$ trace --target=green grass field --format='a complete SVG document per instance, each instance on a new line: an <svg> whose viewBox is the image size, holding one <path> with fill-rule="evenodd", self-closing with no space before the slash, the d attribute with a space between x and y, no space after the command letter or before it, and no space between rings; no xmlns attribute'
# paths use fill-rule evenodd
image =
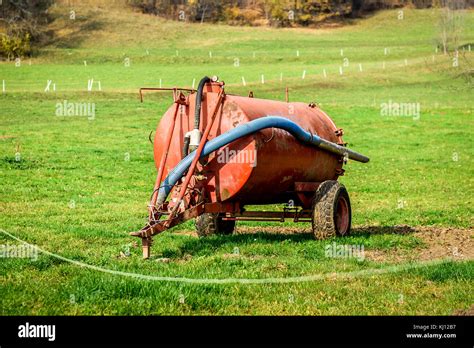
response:
<svg viewBox="0 0 474 348"><path fill-rule="evenodd" d="M241 279L282 278L321 275L322 279L281 284L195 284L131 278L80 267L48 254L39 253L37 260L3 257L0 262L1 314L66 315L164 314L179 315L246 314L307 315L415 315L446 315L469 310L474 303L473 220L473 86L459 73L472 66L474 57L467 47L459 53L459 67L452 67L452 56L436 52L439 10L404 10L403 20L398 19L398 11L384 11L335 29L276 29L181 23L135 13L128 9L77 8L77 20L69 20L69 8L58 6L52 10L57 39L31 59L23 59L19 67L13 62L0 62L0 80L5 80L5 93L0 95L0 229L52 253L101 268L150 276L202 279ZM127 233L141 228L147 216L147 205L156 175L149 135L172 102L170 94L146 94L144 104L138 101L138 87L155 86L189 86L205 75L217 75L226 82L227 93L246 95L251 89L256 97L283 100L285 86L289 87L291 101L316 102L343 128L350 147L371 157L369 164L348 163L343 181L352 199L354 232L351 236L327 241L314 241L306 224L293 233L293 224L239 223L237 234L199 239L192 233L192 221L156 237L150 261L141 260L141 249ZM95 103L95 117L56 117L56 104L65 101ZM367 256L364 260L325 257L325 247L330 243L363 245ZM419 116L381 116L381 104L391 102L420 104ZM464 12L460 44L474 44L474 11ZM445 262L380 274L369 270L447 258ZM18 241L0 232L0 244L18 245ZM44 92L48 79L56 84L56 91ZM92 92L86 91L89 78L95 81Z"/></svg>

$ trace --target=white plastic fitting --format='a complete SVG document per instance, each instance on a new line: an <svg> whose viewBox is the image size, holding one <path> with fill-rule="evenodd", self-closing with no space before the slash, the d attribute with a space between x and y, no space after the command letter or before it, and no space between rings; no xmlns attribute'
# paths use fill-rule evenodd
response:
<svg viewBox="0 0 474 348"><path fill-rule="evenodd" d="M190 147L198 147L201 140L201 133L198 129L194 129L186 133L186 137L190 136L190 144L189 142Z"/></svg>

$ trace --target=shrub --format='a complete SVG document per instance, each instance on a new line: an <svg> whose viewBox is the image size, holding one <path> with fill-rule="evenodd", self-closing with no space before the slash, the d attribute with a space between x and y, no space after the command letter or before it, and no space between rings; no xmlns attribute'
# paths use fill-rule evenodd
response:
<svg viewBox="0 0 474 348"><path fill-rule="evenodd" d="M5 34L2 35L0 43L0 55L8 59L9 60L14 59L20 57L29 56L31 53L30 39L30 35L31 34L27 33L22 36L9 36Z"/></svg>

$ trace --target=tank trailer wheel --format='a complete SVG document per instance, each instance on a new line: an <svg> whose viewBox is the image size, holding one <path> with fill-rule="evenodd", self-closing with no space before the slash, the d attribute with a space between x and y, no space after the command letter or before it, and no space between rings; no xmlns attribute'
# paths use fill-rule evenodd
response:
<svg viewBox="0 0 474 348"><path fill-rule="evenodd" d="M195 225L197 233L199 237L204 237L212 235L229 235L233 233L235 226L235 220L223 220L219 214L205 213L195 218Z"/></svg>
<svg viewBox="0 0 474 348"><path fill-rule="evenodd" d="M312 228L315 238L320 240L329 238L335 236L344 236L349 234L351 225L351 207L348 193L345 186L334 180L323 181L318 188L313 199L312 214Z"/></svg>

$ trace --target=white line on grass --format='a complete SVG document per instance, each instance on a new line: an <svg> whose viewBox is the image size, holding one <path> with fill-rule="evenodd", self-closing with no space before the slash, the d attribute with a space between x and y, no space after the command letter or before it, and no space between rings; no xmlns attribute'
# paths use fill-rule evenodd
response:
<svg viewBox="0 0 474 348"><path fill-rule="evenodd" d="M385 274L440 264L453 260L449 258L445 259L432 260L415 263L410 262L405 264L390 266L383 268L374 268L365 270L339 273L334 272L330 273L295 277L279 278L224 278L218 279L196 278L174 277L146 275L135 273L112 270L70 259L65 257L40 248L36 245L32 245L0 228L0 232L43 253L78 266L105 273L146 280L154 281L175 282L199 284L228 284L232 283L247 284L295 283L300 282L317 281L330 279L353 278L361 276L378 275Z"/></svg>

